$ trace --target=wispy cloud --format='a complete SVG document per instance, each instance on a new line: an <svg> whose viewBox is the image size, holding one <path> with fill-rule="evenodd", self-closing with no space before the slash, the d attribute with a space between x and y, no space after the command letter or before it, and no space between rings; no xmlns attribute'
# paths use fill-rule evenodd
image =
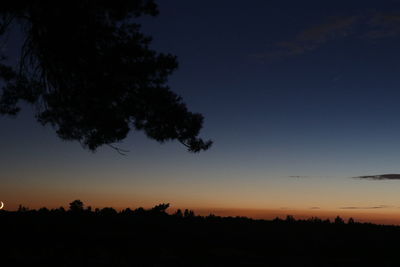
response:
<svg viewBox="0 0 400 267"><path fill-rule="evenodd" d="M400 180L400 174L380 174L376 175L368 175L352 177L353 178L359 179L376 180Z"/></svg>
<svg viewBox="0 0 400 267"><path fill-rule="evenodd" d="M329 22L316 25L312 27L305 29L298 33L294 39L289 41L283 41L275 43L274 48L272 51L264 53L260 53L253 56L259 59L271 59L302 54L309 51L315 50L323 44L329 41L341 37L349 36L352 27L357 20L357 16L350 16L348 17L332 17Z"/></svg>
<svg viewBox="0 0 400 267"><path fill-rule="evenodd" d="M310 207L311 210L315 210L320 209L320 207Z"/></svg>
<svg viewBox="0 0 400 267"><path fill-rule="evenodd" d="M397 36L400 35L400 14L389 14L379 13L377 14L376 14L371 17L369 25L371 26L371 30L370 28L365 35L365 37L373 39L377 39Z"/></svg>
<svg viewBox="0 0 400 267"><path fill-rule="evenodd" d="M295 35L291 39L274 43L272 47L269 51L254 54L250 57L263 60L271 60L300 55L317 49L329 42L340 38L349 37L372 39L376 39L400 36L400 13L380 13L376 12L368 15L358 15L342 17L332 17L327 21L302 30Z"/></svg>
<svg viewBox="0 0 400 267"><path fill-rule="evenodd" d="M291 178L308 178L309 176L295 175L292 175L287 177Z"/></svg>
<svg viewBox="0 0 400 267"><path fill-rule="evenodd" d="M354 24L357 20L357 16L351 16L349 17L337 17L331 18L330 22L322 24L306 29L299 33L297 37L298 42L299 41L317 43L323 43L331 39L334 39L338 37L342 37L346 36L350 33L350 29Z"/></svg>
<svg viewBox="0 0 400 267"><path fill-rule="evenodd" d="M389 208L392 206L384 205L378 205L380 206L375 206L363 207L353 206L339 207L339 209L350 209L354 210L355 209L380 209Z"/></svg>

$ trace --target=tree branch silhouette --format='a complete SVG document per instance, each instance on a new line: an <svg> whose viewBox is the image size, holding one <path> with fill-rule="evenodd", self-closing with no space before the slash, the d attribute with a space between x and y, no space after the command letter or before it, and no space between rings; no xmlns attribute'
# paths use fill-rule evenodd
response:
<svg viewBox="0 0 400 267"><path fill-rule="evenodd" d="M129 150L122 149L111 144L107 144L108 146L115 150L121 155L126 156L126 153L130 152L129 151Z"/></svg>
<svg viewBox="0 0 400 267"><path fill-rule="evenodd" d="M3 2L0 8L0 36L13 26L21 26L25 38L22 46L18 66L14 67L4 64L5 54L0 65L0 79L4 82L0 93L0 115L16 115L21 110L20 101L34 105L38 122L44 125L51 125L61 139L79 141L85 148L94 151L101 145L108 145L123 154L123 150L114 148L112 144L124 139L131 130L143 131L148 137L161 143L176 140L185 145L190 152L198 152L209 149L213 141L200 139L199 135L204 119L201 114L190 112L180 96L171 91L167 84L168 78L178 66L176 56L157 52L149 48L151 38L140 32L140 26L136 19L143 15L156 16L159 12L153 0L122 0L106 1L78 0L50 2L42 1L15 0Z"/></svg>

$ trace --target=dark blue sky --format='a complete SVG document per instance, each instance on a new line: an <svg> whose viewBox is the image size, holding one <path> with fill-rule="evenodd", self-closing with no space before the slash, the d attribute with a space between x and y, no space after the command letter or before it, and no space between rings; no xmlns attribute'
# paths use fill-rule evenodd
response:
<svg viewBox="0 0 400 267"><path fill-rule="evenodd" d="M50 128L43 128L35 123L27 108L18 119L0 118L1 132L1 178L8 183L0 192L8 198L11 205L18 205L18 195L25 192L24 201L45 205L41 195L58 195L57 204L80 196L95 205L149 205L158 201L169 202L176 206L211 207L273 208L288 207L300 209L317 206L327 210L352 205L373 205L400 206L400 200L397 196L400 188L396 181L364 181L350 178L356 176L387 173L399 173L400 93L400 1L195 1L171 0L159 2L160 16L142 19L143 31L153 36L152 48L177 55L180 67L171 77L169 84L174 91L182 95L189 108L204 115L205 121L202 137L214 139L215 144L209 151L194 155L187 153L181 145L174 143L160 145L143 137L141 133L132 133L121 146L131 151L125 158L106 147L94 154L81 149L79 144L60 142ZM300 183L289 176L304 176Z"/></svg>
<svg viewBox="0 0 400 267"><path fill-rule="evenodd" d="M398 75L400 71L398 47L400 32L399 1L386 1L378 6L376 1L341 1L320 2L316 1L256 1L251 4L219 2L197 2L174 1L160 3L161 14L157 19L149 21L144 29L154 35L154 48L178 55L181 67L171 78L171 87L182 95L194 110L202 112L206 118L204 134L216 138L221 138L215 147L229 143L242 146L265 145L279 142L325 150L329 153L333 147L341 146L345 149L353 146L352 153L361 153L381 142L392 147L397 143L399 105L397 105L400 82Z"/></svg>
<svg viewBox="0 0 400 267"><path fill-rule="evenodd" d="M398 45L399 18L393 20L393 25L385 27L381 25L371 25L377 17L392 14L395 1L379 8L367 4L352 6L348 1L330 6L304 1L296 6L289 1L278 1L274 4L259 1L250 6L221 3L190 3L182 1L160 2L161 13L159 17L146 23L144 29L154 35L154 48L178 55L181 67L171 78L171 87L182 95L193 108L204 113L208 123L238 123L240 129L246 129L246 124L265 124L260 128L267 129L272 124L293 128L310 128L318 131L337 126L353 128L354 123L370 128L391 122L397 112L396 97L398 93L399 53L396 53ZM375 31L398 31L379 38L370 36ZM287 43L302 51L295 53L281 43Z"/></svg>

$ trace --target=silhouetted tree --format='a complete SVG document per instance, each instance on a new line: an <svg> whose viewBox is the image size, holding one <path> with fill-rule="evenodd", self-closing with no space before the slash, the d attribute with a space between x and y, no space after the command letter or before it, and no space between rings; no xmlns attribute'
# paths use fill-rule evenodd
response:
<svg viewBox="0 0 400 267"><path fill-rule="evenodd" d="M22 100L33 105L36 109L37 120L44 125L48 124L54 127L58 136L65 140L78 140L84 147L93 151L100 146L106 144L118 150L112 144L125 138L131 129L144 131L147 136L159 142L177 140L183 144L193 153L208 149L213 144L198 137L203 121L203 115L189 111L181 98L166 85L168 76L178 67L176 56L159 53L149 48L151 38L140 33L140 26L135 19L142 15L158 15L158 9L153 0L122 0L106 1L66 0L55 1L5 0L0 4L0 35L20 24L24 37L18 66L14 68L5 64L0 64L0 78L4 83L0 97L0 114L16 115L20 109L19 102ZM2 60L6 55L0 55Z"/></svg>
<svg viewBox="0 0 400 267"><path fill-rule="evenodd" d="M355 222L353 218L351 216L348 220L348 224L354 224Z"/></svg>
<svg viewBox="0 0 400 267"><path fill-rule="evenodd" d="M17 210L17 212L25 212L29 211L29 208L24 206L20 204Z"/></svg>
<svg viewBox="0 0 400 267"><path fill-rule="evenodd" d="M82 201L78 200L75 200L70 203L69 204L69 210L72 212L82 212L84 209L84 205Z"/></svg>
<svg viewBox="0 0 400 267"><path fill-rule="evenodd" d="M127 209L123 209L121 212L121 214L126 215L132 215L134 212L129 208L125 208Z"/></svg>
<svg viewBox="0 0 400 267"><path fill-rule="evenodd" d="M329 218L328 218L322 222L326 223L324 224L330 224L331 223Z"/></svg>
<svg viewBox="0 0 400 267"><path fill-rule="evenodd" d="M135 213L133 214L139 215L143 215L147 212L143 209L145 208L140 207L138 208L133 211Z"/></svg>
<svg viewBox="0 0 400 267"><path fill-rule="evenodd" d="M272 221L276 223L281 223L283 220L281 218L277 217L275 217Z"/></svg>
<svg viewBox="0 0 400 267"><path fill-rule="evenodd" d="M59 213L65 213L65 211L64 207L60 206L62 207L58 207L60 208L54 210L54 212Z"/></svg>
<svg viewBox="0 0 400 267"><path fill-rule="evenodd" d="M183 213L182 213L181 209L178 209L174 214L176 217L181 218L183 217Z"/></svg>
<svg viewBox="0 0 400 267"><path fill-rule="evenodd" d="M308 221L314 223L322 223L322 219L321 219L317 217L312 217L307 220Z"/></svg>
<svg viewBox="0 0 400 267"><path fill-rule="evenodd" d="M151 211L155 213L166 213L166 210L169 208L170 204L168 203L164 203L157 205L152 208Z"/></svg>
<svg viewBox="0 0 400 267"><path fill-rule="evenodd" d="M334 221L335 224L344 224L344 221L341 217L337 216Z"/></svg>
<svg viewBox="0 0 400 267"><path fill-rule="evenodd" d="M110 207L106 207L100 210L100 214L109 216L116 215L117 213L117 212L114 208Z"/></svg>
<svg viewBox="0 0 400 267"><path fill-rule="evenodd" d="M43 207L39 209L38 212L44 214L48 213L49 212L48 208L44 207Z"/></svg>
<svg viewBox="0 0 400 267"><path fill-rule="evenodd" d="M287 215L286 220L285 221L289 223L297 222L296 221L296 219L291 215Z"/></svg>
<svg viewBox="0 0 400 267"><path fill-rule="evenodd" d="M185 209L184 212L184 217L187 218L191 218L195 217L195 214L193 210L191 210Z"/></svg>

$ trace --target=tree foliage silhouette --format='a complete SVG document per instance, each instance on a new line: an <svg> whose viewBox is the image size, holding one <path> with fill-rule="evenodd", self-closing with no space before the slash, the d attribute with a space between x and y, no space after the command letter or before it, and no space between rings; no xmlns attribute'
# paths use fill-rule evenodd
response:
<svg viewBox="0 0 400 267"><path fill-rule="evenodd" d="M344 221L341 217L337 216L334 221L335 224L344 224Z"/></svg>
<svg viewBox="0 0 400 267"><path fill-rule="evenodd" d="M69 204L69 210L72 212L82 212L84 209L84 205L82 201L78 200L75 200L70 203Z"/></svg>
<svg viewBox="0 0 400 267"><path fill-rule="evenodd" d="M168 203L161 203L163 204L159 204L155 206L151 209L152 212L157 213L161 213L165 214L167 209L169 208L170 204Z"/></svg>
<svg viewBox="0 0 400 267"><path fill-rule="evenodd" d="M20 100L35 105L37 120L44 125L52 125L59 137L65 140L78 140L84 147L93 151L103 144L111 145L124 139L130 130L141 130L150 138L162 143L171 140L177 140L183 144L193 153L208 149L213 144L198 137L202 127L203 115L189 111L180 96L171 91L167 84L167 78L178 66L176 57L170 54L159 53L149 48L151 38L142 34L136 19L142 15L156 16L159 10L153 0L125 0L103 1L85 0L39 1L18 0L2 2L0 9L0 36L15 25L21 25L24 37L18 66L14 68L4 63L5 55L1 55L0 74L3 84L0 101L0 114L16 115L20 110Z"/></svg>

